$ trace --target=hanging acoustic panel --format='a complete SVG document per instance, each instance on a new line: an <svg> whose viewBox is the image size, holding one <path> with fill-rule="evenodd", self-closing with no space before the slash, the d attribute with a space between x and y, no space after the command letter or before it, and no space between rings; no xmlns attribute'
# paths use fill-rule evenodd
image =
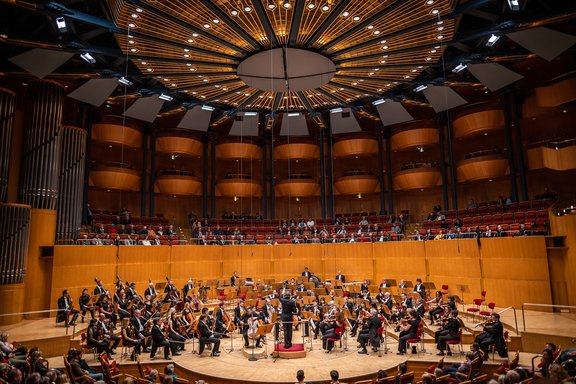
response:
<svg viewBox="0 0 576 384"><path fill-rule="evenodd" d="M68 97L78 100L97 107L103 104L104 102L118 86L118 80L114 77L109 79L92 79L87 82L69 94Z"/></svg>
<svg viewBox="0 0 576 384"><path fill-rule="evenodd" d="M280 136L308 136L309 134L305 116L303 114L293 115L287 113L283 115L280 133Z"/></svg>
<svg viewBox="0 0 576 384"><path fill-rule="evenodd" d="M50 74L62 65L72 57L74 53L41 49L34 49L9 59L12 62L35 76L41 79Z"/></svg>
<svg viewBox="0 0 576 384"><path fill-rule="evenodd" d="M355 132L360 132L361 129L353 113L350 108L343 108L342 112L330 113L330 121L332 134L337 134Z"/></svg>
<svg viewBox="0 0 576 384"><path fill-rule="evenodd" d="M457 93L448 86L437 86L429 85L423 92L428 101L430 102L435 112L441 112L462 105L467 104L467 101L464 99Z"/></svg>
<svg viewBox="0 0 576 384"><path fill-rule="evenodd" d="M258 124L259 120L259 115L246 114L245 112L240 112L236 115L231 129L228 135L235 136L253 136L257 137L259 134L259 128Z"/></svg>
<svg viewBox="0 0 576 384"><path fill-rule="evenodd" d="M376 107L381 120L383 125L386 126L405 122L415 120L403 106L400 102L397 102L390 99L386 99L384 103L378 104Z"/></svg>
<svg viewBox="0 0 576 384"><path fill-rule="evenodd" d="M507 34L509 38L525 48L548 61L551 61L576 43L576 36L567 34L543 27L539 27Z"/></svg>
<svg viewBox="0 0 576 384"><path fill-rule="evenodd" d="M483 84L488 87L491 91L495 91L515 82L523 78L523 76L497 63L484 63L482 64L468 64L468 70Z"/></svg>
<svg viewBox="0 0 576 384"><path fill-rule="evenodd" d="M161 99L157 96L147 97L136 100L124 113L124 117L125 116L152 123L156 118L158 113L164 104L164 100Z"/></svg>
<svg viewBox="0 0 576 384"><path fill-rule="evenodd" d="M212 114L212 111L203 109L201 106L196 106L189 110L188 110L178 125L178 128L194 130L205 132L208 130Z"/></svg>

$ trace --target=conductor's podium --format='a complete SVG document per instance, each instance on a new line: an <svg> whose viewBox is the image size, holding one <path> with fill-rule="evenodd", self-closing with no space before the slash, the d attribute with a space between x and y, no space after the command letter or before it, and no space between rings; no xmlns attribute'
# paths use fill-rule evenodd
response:
<svg viewBox="0 0 576 384"><path fill-rule="evenodd" d="M294 344L289 348L284 348L284 346L281 342L275 345L274 352L272 353L273 357L277 357L281 358L290 359L305 358L307 353L304 344Z"/></svg>

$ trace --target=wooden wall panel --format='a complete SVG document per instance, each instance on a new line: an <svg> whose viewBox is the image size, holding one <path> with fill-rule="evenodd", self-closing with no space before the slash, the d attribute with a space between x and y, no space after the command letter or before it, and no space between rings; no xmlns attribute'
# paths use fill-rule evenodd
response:
<svg viewBox="0 0 576 384"><path fill-rule="evenodd" d="M441 286L445 284L449 286L448 293L457 295L464 299L468 303L474 298L479 297L481 290L481 272L479 255L479 251L476 239L468 239L466 240L434 241L425 242L425 249L428 266L428 280L435 282L437 290L441 290ZM470 293L462 293L456 286L457 284L466 285L468 286Z"/></svg>
<svg viewBox="0 0 576 384"><path fill-rule="evenodd" d="M172 247L171 262L171 268L172 278L177 286L181 288L189 277L200 280L217 279L222 277L222 249L225 247L215 246L178 246Z"/></svg>
<svg viewBox="0 0 576 384"><path fill-rule="evenodd" d="M83 288L88 288L91 295L95 286L94 278L101 279L106 289L112 291L116 281L117 255L118 247L112 246L55 246L53 262L51 292L50 307L53 309L57 308L57 301L64 289L68 289L74 301L75 306L78 308L78 299L82 292ZM141 293L145 287L140 285L136 287Z"/></svg>
<svg viewBox="0 0 576 384"><path fill-rule="evenodd" d="M359 243L345 244L326 244L326 252L324 256L324 273L326 279L334 279L339 269L346 277L346 282L358 281L362 281L366 278L373 279L373 243Z"/></svg>
<svg viewBox="0 0 576 384"><path fill-rule="evenodd" d="M19 284L12 284L0 285L0 301L2 304L0 307L0 314L4 315L14 313L22 313L24 310L24 301L25 287L23 283ZM16 324L22 321L23 315L15 315L11 316L0 316L0 326Z"/></svg>
<svg viewBox="0 0 576 384"><path fill-rule="evenodd" d="M484 288L487 292L487 302L494 301L497 306L507 306L512 305L519 309L524 302L549 304L552 302L547 258L545 242L545 238L540 236L535 237L513 238L497 238L481 241L480 254L482 268L484 279Z"/></svg>
<svg viewBox="0 0 576 384"><path fill-rule="evenodd" d="M412 241L407 241L403 242L374 243L374 267L375 281L379 281L383 278L394 279L400 280L401 279L413 281L419 277L426 281L427 270L426 266L424 242Z"/></svg>
<svg viewBox="0 0 576 384"><path fill-rule="evenodd" d="M149 278L156 282L164 282L167 276L171 278L170 257L171 247L167 246L123 246L118 248L118 264L117 273L122 280L136 283L138 292L142 295L148 284Z"/></svg>
<svg viewBox="0 0 576 384"><path fill-rule="evenodd" d="M558 303L572 306L576 306L576 297L573 293L573 287L576 286L576 215L570 214L563 216L550 216L550 224L552 236L566 236L565 241L565 252L554 251L550 256L550 262L556 264L561 264L553 270L563 270L563 276L552 276L550 277L553 284L564 284L568 293L567 298L567 303Z"/></svg>
<svg viewBox="0 0 576 384"><path fill-rule="evenodd" d="M297 245L288 244L282 245L267 246L273 248L273 263L274 261L273 277L278 281L297 276L299 276L306 266L313 272L321 278L323 278L323 260L325 256L323 247L313 244L299 244Z"/></svg>

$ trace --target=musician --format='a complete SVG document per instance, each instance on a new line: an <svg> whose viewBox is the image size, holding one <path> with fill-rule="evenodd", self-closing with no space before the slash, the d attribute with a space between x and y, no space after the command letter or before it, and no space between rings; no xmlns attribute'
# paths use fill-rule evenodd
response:
<svg viewBox="0 0 576 384"><path fill-rule="evenodd" d="M136 361L139 354L140 356L141 346L141 341L134 327L129 318L124 318L121 323L121 333L123 342L123 346L133 347L133 351L130 357L132 361Z"/></svg>
<svg viewBox="0 0 576 384"><path fill-rule="evenodd" d="M398 350L398 354L403 356L406 352L406 340L416 337L419 325L421 320L413 308L409 308L407 311L407 318L405 324L401 325L400 330ZM415 351L413 348L413 354Z"/></svg>
<svg viewBox="0 0 576 384"><path fill-rule="evenodd" d="M318 335L320 331L320 326L323 314L322 313L322 309L319 305L318 301L315 299L312 304L312 309L311 307L310 311L317 319L318 320L311 320L310 323L312 328L314 332L314 339L317 339Z"/></svg>
<svg viewBox="0 0 576 384"><path fill-rule="evenodd" d="M450 356L452 355L449 345L445 342L448 340L454 340L458 338L458 334L460 330L461 326L460 322L458 320L458 311L451 311L447 319L444 321L441 329L435 332L435 341L437 345L437 348L440 352L436 355L444 356L444 350L447 350L447 355Z"/></svg>
<svg viewBox="0 0 576 384"><path fill-rule="evenodd" d="M393 310L392 309L394 302L394 301L390 293L389 292L385 292L383 295L382 305L388 307L389 310Z"/></svg>
<svg viewBox="0 0 576 384"><path fill-rule="evenodd" d="M99 309L99 319L103 314L105 318L110 319L111 323L115 326L117 322L117 315L115 311L114 306L110 303L108 295L102 295L96 305Z"/></svg>
<svg viewBox="0 0 576 384"><path fill-rule="evenodd" d="M298 289L297 287L296 292L305 292L307 291L306 288L305 288L303 283L301 283L298 285Z"/></svg>
<svg viewBox="0 0 576 384"><path fill-rule="evenodd" d="M380 318L376 309L372 308L370 311L370 317L367 322L368 332L359 335L358 340L362 349L357 353L362 354L368 354L367 349L367 343L370 341L372 345L373 351L377 352L380 345L380 339L381 337L378 333L378 329L382 327L382 322Z"/></svg>
<svg viewBox="0 0 576 384"><path fill-rule="evenodd" d="M324 315L323 321L319 324L320 332L324 335L331 328L333 324L328 321L327 321L335 316L337 308L334 301L330 301L328 304L329 308L328 312Z"/></svg>
<svg viewBox="0 0 576 384"><path fill-rule="evenodd" d="M152 339L152 346L150 354L151 359L155 357L156 352L159 347L164 347L164 359L169 361L170 357L170 351L172 352L172 356L176 356L180 355L176 350L176 345L173 343L168 341L162 329L161 324L161 320L158 318L153 319L153 324L151 333Z"/></svg>
<svg viewBox="0 0 576 384"><path fill-rule="evenodd" d="M344 313L338 308L336 307L335 315L329 327L326 327L326 331L323 335L322 340L323 345L322 348L326 350L326 353L329 353L332 349L334 345L334 342L327 339L333 338L337 338L341 337L336 334L336 330L341 327L343 330L342 335L345 331L345 323L346 321Z"/></svg>
<svg viewBox="0 0 576 384"><path fill-rule="evenodd" d="M370 294L368 290L366 289L367 290L362 290L360 294L359 298L363 300L370 300Z"/></svg>
<svg viewBox="0 0 576 384"><path fill-rule="evenodd" d="M137 337L136 338L140 340L143 348L145 352L149 352L149 348L147 346L146 340L150 335L146 327L147 321L142 316L140 309L135 309L133 314L135 315L131 318L131 322L134 330Z"/></svg>
<svg viewBox="0 0 576 384"><path fill-rule="evenodd" d="M167 278L167 285L165 286L164 293L166 293L166 295L164 299L164 302L173 301L171 302L176 302L180 301L180 297L178 289L177 289L173 283L173 281Z"/></svg>
<svg viewBox="0 0 576 384"><path fill-rule="evenodd" d="M186 338L181 334L179 330L180 326L179 319L181 319L182 315L176 313L176 309L174 307L169 310L168 314L169 318L166 327L168 331L168 336L171 344L174 343L176 351L185 351L185 344Z"/></svg>
<svg viewBox="0 0 576 384"><path fill-rule="evenodd" d="M245 314L243 331L243 335L246 349L249 347L249 339L256 340L255 348L260 348L262 335L257 335L258 328L259 324L259 319L257 314L252 307L248 307Z"/></svg>
<svg viewBox="0 0 576 384"><path fill-rule="evenodd" d="M200 355L203 353L206 343L211 343L213 344L211 357L212 356L216 357L220 355L219 349L220 345L220 339L214 336L207 324L208 318L206 314L202 314L200 318L198 326L199 340L199 350L198 354Z"/></svg>
<svg viewBox="0 0 576 384"><path fill-rule="evenodd" d="M272 306L270 298L265 298L266 303L262 309L262 315L264 320L266 324L270 324L272 321L272 317L274 312L276 312L275 308Z"/></svg>
<svg viewBox="0 0 576 384"><path fill-rule="evenodd" d="M91 347L96 348L98 354L105 352L109 355L112 355L113 353L110 348L110 340L104 337L103 335L97 319L91 319L89 325L87 329L87 345Z"/></svg>
<svg viewBox="0 0 576 384"><path fill-rule="evenodd" d="M73 304L68 290L63 290L62 295L58 300L58 316L64 320L66 327L71 326L75 326L76 321L78 316L80 312L73 308ZM71 322L70 320L70 316L72 316Z"/></svg>
<svg viewBox="0 0 576 384"><path fill-rule="evenodd" d="M271 300L274 299L279 299L279 296L277 290L273 290L273 292L267 297L270 298Z"/></svg>
<svg viewBox="0 0 576 384"><path fill-rule="evenodd" d="M150 280L148 288L146 289L144 293L145 297L149 295L152 300L157 296L157 292L155 288L155 284L151 281Z"/></svg>
<svg viewBox="0 0 576 384"><path fill-rule="evenodd" d="M80 309L82 313L82 317L81 321L83 324L86 313L86 312L90 312L91 313L91 317L94 318L95 316L94 311L94 307L89 305L88 305L90 301L90 296L88 293L88 289L84 288L80 297L79 296L79 301Z"/></svg>
<svg viewBox="0 0 576 384"><path fill-rule="evenodd" d="M129 301L133 301L136 297L136 299L141 300L141 299L135 289L136 285L134 282L133 282L128 285L128 289L126 291L126 299Z"/></svg>
<svg viewBox="0 0 576 384"><path fill-rule="evenodd" d="M416 301L416 305L414 308L416 312L419 316L421 318L424 316L425 312L424 302L422 298L418 298Z"/></svg>
<svg viewBox="0 0 576 384"><path fill-rule="evenodd" d="M404 280L400 280L399 284L398 285L398 289L402 289L407 288L407 286Z"/></svg>
<svg viewBox="0 0 576 384"><path fill-rule="evenodd" d="M304 270L301 275L306 278L306 281L308 281L308 280L312 274L309 270L308 267L305 267Z"/></svg>
<svg viewBox="0 0 576 384"><path fill-rule="evenodd" d="M443 302L443 295L441 291L436 291L436 293L435 297L431 303L437 304L435 308L429 310L429 316L431 321L430 325L434 325L434 323L437 319L437 316L443 313L444 311L444 307L442 306Z"/></svg>
<svg viewBox="0 0 576 384"><path fill-rule="evenodd" d="M113 335L111 327L107 320L105 313L100 313L99 316L98 324L104 337L109 340L112 345L110 349L114 354L117 347L118 347L121 337Z"/></svg>
<svg viewBox="0 0 576 384"><path fill-rule="evenodd" d="M194 287L192 279L189 279L187 283L183 288L182 290L183 296L185 301L189 302L192 301L192 298L188 296L188 292L194 289Z"/></svg>
<svg viewBox="0 0 576 384"><path fill-rule="evenodd" d="M292 345L293 318L293 316L296 312L296 304L294 300L290 296L285 294L280 300L282 305L281 320L283 324L284 334L284 348L289 349Z"/></svg>
<svg viewBox="0 0 576 384"><path fill-rule="evenodd" d="M421 296L425 301L426 297L426 289L423 283L421 278L417 278L416 281L416 285L415 285L413 290L421 295Z"/></svg>
<svg viewBox="0 0 576 384"><path fill-rule="evenodd" d="M97 285L94 290L94 295L102 295L108 292L106 290L103 286L102 280L98 279L96 279L96 283Z"/></svg>
<svg viewBox="0 0 576 384"><path fill-rule="evenodd" d="M497 313L492 313L488 322L484 324L483 333L477 336L475 340L480 346L484 354L484 360L488 360L488 347L494 343L500 357L506 357L507 353L506 346L503 334L503 326L500 320L500 315Z"/></svg>
<svg viewBox="0 0 576 384"><path fill-rule="evenodd" d="M369 289L369 283L368 279L366 279L361 283L360 290L361 291L368 291Z"/></svg>
<svg viewBox="0 0 576 384"><path fill-rule="evenodd" d="M130 317L130 312L127 310L129 301L128 303L124 289L120 289L115 295L114 300L115 298L116 311L121 320L127 317Z"/></svg>
<svg viewBox="0 0 576 384"><path fill-rule="evenodd" d="M220 302L217 309L216 310L214 315L215 317L215 332L221 335L221 337L228 337L226 334L227 330L226 329L226 325L224 320L225 312L225 307L224 309L225 304L224 302Z"/></svg>
<svg viewBox="0 0 576 384"><path fill-rule="evenodd" d="M243 300L240 300L236 308L234 308L234 322L237 327L240 327L243 321L243 318L246 312L246 311Z"/></svg>
<svg viewBox="0 0 576 384"><path fill-rule="evenodd" d="M401 300L400 305L407 308L412 308L413 306L412 301L412 297L408 297L406 294L402 293L401 296Z"/></svg>
<svg viewBox="0 0 576 384"><path fill-rule="evenodd" d="M337 278L335 279L341 281L342 284L346 283L346 279L345 277L339 269L338 273L335 278Z"/></svg>
<svg viewBox="0 0 576 384"><path fill-rule="evenodd" d="M236 271L234 271L232 276L230 278L230 286L236 286L237 284L236 282L239 277Z"/></svg>

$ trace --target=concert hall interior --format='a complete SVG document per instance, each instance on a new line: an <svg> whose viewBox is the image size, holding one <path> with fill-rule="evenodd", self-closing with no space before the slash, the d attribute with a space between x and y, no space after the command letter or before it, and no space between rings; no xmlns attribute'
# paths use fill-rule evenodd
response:
<svg viewBox="0 0 576 384"><path fill-rule="evenodd" d="M291 383L302 368L307 382L330 383L333 369L344 383L446 383L451 379L467 383L559 381L563 374L576 378L576 296L569 291L576 283L576 187L576 113L576 10L574 0L12 0L0 2L0 375L0 384L35 383L33 373L56 367L69 376L51 382L124 384L171 383ZM77 349L93 372L83 378ZM407 363L407 375L395 379L400 364ZM163 370L173 363L178 380ZM394 378L376 380L380 369ZM35 346L42 352L22 355Z"/></svg>

